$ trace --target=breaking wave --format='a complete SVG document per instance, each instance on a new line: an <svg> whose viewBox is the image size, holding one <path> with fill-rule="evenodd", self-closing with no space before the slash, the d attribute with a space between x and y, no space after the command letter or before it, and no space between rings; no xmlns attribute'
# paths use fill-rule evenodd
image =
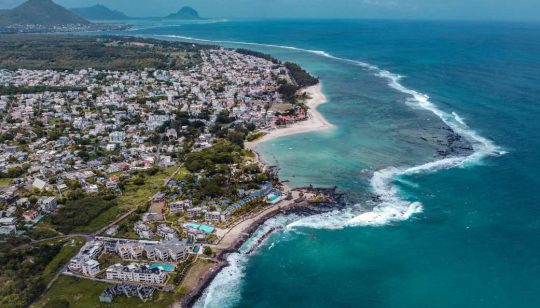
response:
<svg viewBox="0 0 540 308"><path fill-rule="evenodd" d="M407 103L431 112L439 118L456 133L468 140L474 149L473 153L467 156L459 156L442 159L411 167L390 167L374 172L370 182L372 191L378 196L379 202L371 211L365 211L359 204L344 211L338 211L302 218L289 224L287 228L299 227L326 228L331 229L352 226L380 226L396 221L406 220L416 213L422 212L423 208L421 202L411 202L400 198L399 189L394 183L396 178L408 175L422 173L429 173L439 170L466 166L478 163L487 156L499 156L507 153L490 140L480 135L469 127L461 117L455 112L448 113L438 108L430 101L429 96L406 87L400 82L404 77L364 62L335 56L324 51L306 49L289 46L236 41L199 39L185 36L167 35L166 37L205 42L277 48L309 53L323 57L351 64L365 69L371 72L376 76L385 79L390 87L408 96Z"/></svg>
<svg viewBox="0 0 540 308"><path fill-rule="evenodd" d="M293 220L298 219L294 214L287 216L278 216L268 220L260 227L256 231L240 248L238 252L232 253L227 256L228 266L222 269L211 282L194 306L195 307L215 308L232 307L241 299L241 285L245 272L245 268L249 257L249 253L258 247L260 239L266 235L279 227L281 229ZM271 249L273 243L267 248Z"/></svg>

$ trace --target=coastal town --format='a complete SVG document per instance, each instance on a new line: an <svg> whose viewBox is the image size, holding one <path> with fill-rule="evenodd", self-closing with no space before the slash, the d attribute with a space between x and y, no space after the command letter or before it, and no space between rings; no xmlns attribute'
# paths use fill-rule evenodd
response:
<svg viewBox="0 0 540 308"><path fill-rule="evenodd" d="M190 52L179 50L173 61L186 61L185 68L94 69L90 67L63 70L26 68L0 71L0 140L0 235L15 246L47 243L61 251L69 250L51 273L42 303L65 300L49 296L63 279L74 287L90 281L99 287L99 298L91 298L91 302L114 303L116 298L135 298L160 304L160 300L170 303L186 295L196 296L203 282L222 266L221 256L235 249L245 238L245 234L261 222L293 205L321 201L324 195L291 189L279 182L273 169L262 164L250 148L282 127L285 133L299 123L299 133L310 127L330 126L309 111L308 102L314 97L322 102L318 81L296 65L280 62L268 56L247 50L232 50L215 47L198 47ZM156 41L97 39L99 46L129 50L155 50L162 47ZM314 86L303 93L300 88Z"/></svg>

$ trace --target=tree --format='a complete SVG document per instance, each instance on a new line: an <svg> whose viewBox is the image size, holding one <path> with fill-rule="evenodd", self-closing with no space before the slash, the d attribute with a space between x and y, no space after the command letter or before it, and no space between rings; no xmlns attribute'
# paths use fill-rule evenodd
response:
<svg viewBox="0 0 540 308"><path fill-rule="evenodd" d="M205 246L203 252L206 256L211 256L213 253L212 249L208 246Z"/></svg>

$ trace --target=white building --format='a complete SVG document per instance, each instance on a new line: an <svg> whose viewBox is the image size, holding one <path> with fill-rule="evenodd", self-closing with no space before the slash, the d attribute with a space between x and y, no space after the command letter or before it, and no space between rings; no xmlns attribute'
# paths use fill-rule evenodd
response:
<svg viewBox="0 0 540 308"><path fill-rule="evenodd" d="M141 265L134 263L127 266L124 266L120 264L116 264L109 267L106 271L106 278L110 280L130 281L135 282L153 283L160 284L165 282L167 278L167 275L157 268L151 268L147 265Z"/></svg>
<svg viewBox="0 0 540 308"><path fill-rule="evenodd" d="M125 133L121 131L114 131L109 134L109 141L113 143L123 143L125 139Z"/></svg>
<svg viewBox="0 0 540 308"><path fill-rule="evenodd" d="M57 205L57 201L55 197L40 197L38 200L38 204L41 210L48 212L56 209L58 204Z"/></svg>
<svg viewBox="0 0 540 308"><path fill-rule="evenodd" d="M13 235L15 234L17 230L15 225L9 225L7 226L0 226L0 235Z"/></svg>
<svg viewBox="0 0 540 308"><path fill-rule="evenodd" d="M154 235L149 226L145 224L141 221L137 221L135 224L134 228L135 232L139 235L140 238L147 239L151 239Z"/></svg>
<svg viewBox="0 0 540 308"><path fill-rule="evenodd" d="M82 271L83 275L88 276L92 276L92 277L96 275L100 272L100 265L98 261L96 260L91 259L86 261L82 264Z"/></svg>
<svg viewBox="0 0 540 308"><path fill-rule="evenodd" d="M162 224L158 225L156 232L159 236L167 240L172 239L178 238L178 231L175 229L165 224Z"/></svg>
<svg viewBox="0 0 540 308"><path fill-rule="evenodd" d="M192 201L190 200L184 200L180 201L176 201L169 204L169 211L172 213L178 212L182 212L183 210L191 207L192 205Z"/></svg>
<svg viewBox="0 0 540 308"><path fill-rule="evenodd" d="M222 217L222 214L218 211L214 211L210 212L206 212L205 215L205 221L210 222L217 222L221 221Z"/></svg>

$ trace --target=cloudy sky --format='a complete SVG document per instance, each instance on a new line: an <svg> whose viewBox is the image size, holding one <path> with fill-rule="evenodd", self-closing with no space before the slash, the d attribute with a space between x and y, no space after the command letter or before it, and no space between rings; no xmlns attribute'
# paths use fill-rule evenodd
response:
<svg viewBox="0 0 540 308"><path fill-rule="evenodd" d="M280 18L396 18L425 19L459 19L488 20L531 20L540 21L540 0L56 0L54 1L69 8L93 5L99 3L123 11L131 16L145 17L166 15L186 5L194 7L203 17ZM24 1L22 0L0 0L0 8L11 8Z"/></svg>

